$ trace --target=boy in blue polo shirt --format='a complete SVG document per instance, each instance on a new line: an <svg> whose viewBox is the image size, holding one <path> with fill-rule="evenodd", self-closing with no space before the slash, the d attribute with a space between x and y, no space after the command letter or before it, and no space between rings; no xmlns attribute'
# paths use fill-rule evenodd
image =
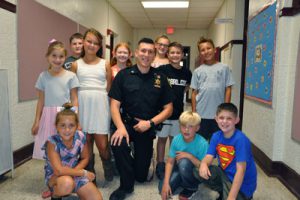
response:
<svg viewBox="0 0 300 200"><path fill-rule="evenodd" d="M199 170L194 174L196 178L207 185L212 189L218 191L220 195L218 199L233 200L251 200L257 184L257 173L255 164L251 150L251 143L244 133L234 127L239 122L238 111L235 105L231 103L223 103L218 106L216 114L216 121L220 129L221 130L214 133L211 139L207 154L201 163ZM211 165L216 156L218 160L219 166L215 166Z"/></svg>

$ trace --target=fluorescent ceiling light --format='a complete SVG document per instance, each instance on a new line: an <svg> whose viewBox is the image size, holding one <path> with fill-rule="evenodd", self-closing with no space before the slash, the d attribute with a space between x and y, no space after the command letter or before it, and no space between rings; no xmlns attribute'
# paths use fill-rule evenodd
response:
<svg viewBox="0 0 300 200"><path fill-rule="evenodd" d="M144 8L188 8L189 4L189 1L143 1L142 3Z"/></svg>

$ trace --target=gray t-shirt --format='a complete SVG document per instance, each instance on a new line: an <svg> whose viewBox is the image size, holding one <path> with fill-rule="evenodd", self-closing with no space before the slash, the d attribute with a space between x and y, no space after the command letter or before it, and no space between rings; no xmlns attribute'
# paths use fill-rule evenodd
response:
<svg viewBox="0 0 300 200"><path fill-rule="evenodd" d="M190 87L198 91L196 98L196 109L202 118L207 119L214 119L218 105L224 102L225 95L225 91L226 87L234 85L234 80L233 80L231 72L228 66L224 64L220 63L215 63L217 64L209 65L203 64L199 67L195 69L193 73Z"/></svg>
<svg viewBox="0 0 300 200"><path fill-rule="evenodd" d="M47 71L42 72L39 76L37 81L35 85L35 88L40 89L38 90L44 91L45 97L44 107L45 106L61 106L65 103L70 101L70 90L74 88L79 87L79 82L77 77L76 74L70 71L64 70L64 73L59 76L53 76Z"/></svg>

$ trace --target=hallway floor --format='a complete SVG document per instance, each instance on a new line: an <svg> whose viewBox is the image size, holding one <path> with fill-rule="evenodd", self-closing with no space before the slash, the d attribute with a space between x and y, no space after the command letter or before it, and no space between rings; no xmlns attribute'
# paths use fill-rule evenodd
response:
<svg viewBox="0 0 300 200"><path fill-rule="evenodd" d="M41 200L41 192L46 188L44 184L44 172L43 168L44 162L42 161L32 159L14 170L14 178L7 177L6 181L0 181L0 200ZM258 185L257 190L254 196L254 200L297 200L297 198L284 187L278 179L266 176L262 170L258 166ZM129 200L157 200L161 199L157 189L158 181L155 177L152 182L142 184L136 183L135 192L126 198ZM110 195L119 185L119 178L115 177L113 181L109 183L104 182L102 166L98 156L96 160L97 184L102 193L104 200L108 200ZM214 192L202 186L198 186L203 188L198 192L193 199L196 200L204 200L215 199L218 195ZM78 199L75 194L63 199L66 200L73 200ZM7 176L12 175L9 172ZM178 199L176 195L174 199Z"/></svg>

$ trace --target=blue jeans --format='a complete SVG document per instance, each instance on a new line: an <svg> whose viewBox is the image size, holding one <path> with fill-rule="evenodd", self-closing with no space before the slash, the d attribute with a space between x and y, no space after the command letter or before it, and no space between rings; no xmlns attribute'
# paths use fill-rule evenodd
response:
<svg viewBox="0 0 300 200"><path fill-rule="evenodd" d="M199 189L198 188L199 181L194 177L193 172L194 165L189 159L183 158L174 164L173 170L169 182L173 195L174 193L178 187L181 187L185 189L195 190ZM163 182L165 180L161 180L160 179L158 188L160 193L161 193Z"/></svg>

